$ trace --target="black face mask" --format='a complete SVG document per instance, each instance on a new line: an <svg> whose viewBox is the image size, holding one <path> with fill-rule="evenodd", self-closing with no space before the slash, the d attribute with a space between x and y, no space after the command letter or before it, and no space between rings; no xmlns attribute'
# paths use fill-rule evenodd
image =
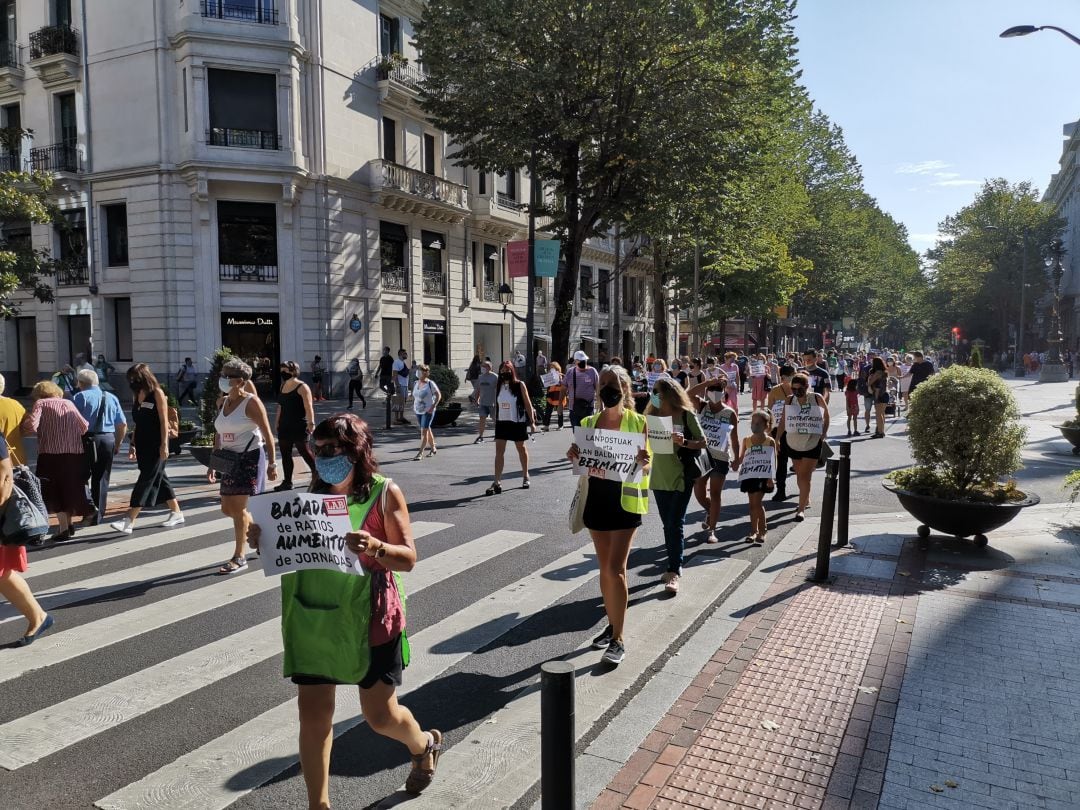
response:
<svg viewBox="0 0 1080 810"><path fill-rule="evenodd" d="M623 400L623 393L620 387L606 386L600 389L599 394L601 401L606 408L613 407Z"/></svg>
<svg viewBox="0 0 1080 810"><path fill-rule="evenodd" d="M512 378L512 374L503 372L499 375L499 379L504 382L509 382Z"/></svg>
<svg viewBox="0 0 1080 810"><path fill-rule="evenodd" d="M585 369L587 366L587 362L585 361L579 361L577 364L580 369Z"/></svg>
<svg viewBox="0 0 1080 810"><path fill-rule="evenodd" d="M292 373L285 371L279 371L280 375L283 380L287 380L293 377Z"/></svg>

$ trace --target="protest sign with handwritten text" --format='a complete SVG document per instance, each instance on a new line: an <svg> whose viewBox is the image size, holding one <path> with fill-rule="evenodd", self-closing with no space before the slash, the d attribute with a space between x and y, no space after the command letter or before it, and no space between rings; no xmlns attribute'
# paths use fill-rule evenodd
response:
<svg viewBox="0 0 1080 810"><path fill-rule="evenodd" d="M749 445L742 459L739 474L739 481L751 479L775 479L776 473L776 452L772 446L767 443L759 445Z"/></svg>
<svg viewBox="0 0 1080 810"><path fill-rule="evenodd" d="M655 454L671 454L675 453L672 439L672 418L650 415L646 415L650 448Z"/></svg>
<svg viewBox="0 0 1080 810"><path fill-rule="evenodd" d="M260 529L259 552L265 576L274 576L295 571L317 569L334 570L357 575L366 575L357 557L346 546L344 537L352 529L345 495L319 495L286 491L281 493L268 493L251 498L248 507L254 522Z"/></svg>
<svg viewBox="0 0 1080 810"><path fill-rule="evenodd" d="M578 446L579 456L573 468L575 475L587 475L608 480L618 480L638 483L642 480L642 470L636 459L638 453L645 445L645 434L620 431L574 427L574 443Z"/></svg>

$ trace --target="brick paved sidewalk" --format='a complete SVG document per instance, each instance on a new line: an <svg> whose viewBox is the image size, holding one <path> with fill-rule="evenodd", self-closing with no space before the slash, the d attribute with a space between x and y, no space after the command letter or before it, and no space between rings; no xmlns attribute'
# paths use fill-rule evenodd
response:
<svg viewBox="0 0 1080 810"><path fill-rule="evenodd" d="M889 808L1080 808L1080 631L1080 534L1067 526L1077 517L1054 505L1027 510L983 552L953 539L934 537L928 551L919 550L912 521L900 516L853 526L853 548L833 554L833 580L825 587L804 582L815 544L809 541L786 567L594 803L594 810L617 808Z"/></svg>

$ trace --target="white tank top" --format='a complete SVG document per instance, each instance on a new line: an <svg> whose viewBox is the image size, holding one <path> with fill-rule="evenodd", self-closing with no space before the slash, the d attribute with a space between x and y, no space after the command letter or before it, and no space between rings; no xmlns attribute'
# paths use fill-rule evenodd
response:
<svg viewBox="0 0 1080 810"><path fill-rule="evenodd" d="M812 449L821 441L824 430L824 413L818 402L818 397L812 392L807 392L807 405L801 405L794 396L787 400L784 413L786 439L789 447L793 450L801 452Z"/></svg>
<svg viewBox="0 0 1080 810"><path fill-rule="evenodd" d="M510 389L509 385L504 385L501 390L497 398L497 403L496 420L506 422L523 422L524 418L519 416L518 399L514 392Z"/></svg>
<svg viewBox="0 0 1080 810"><path fill-rule="evenodd" d="M263 445L263 438L255 422L246 415L246 410L251 394L245 394L242 400L230 414L226 415L223 407L218 413L214 422L215 430L220 440L220 448L242 452L246 449L250 450L257 449ZM252 445L248 448L249 441Z"/></svg>

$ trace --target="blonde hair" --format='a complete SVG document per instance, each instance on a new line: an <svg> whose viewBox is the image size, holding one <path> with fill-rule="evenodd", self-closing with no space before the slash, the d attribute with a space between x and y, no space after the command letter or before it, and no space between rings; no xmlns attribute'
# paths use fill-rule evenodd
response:
<svg viewBox="0 0 1080 810"><path fill-rule="evenodd" d="M632 383L629 374L623 366L607 366L600 374L599 378L600 382L597 388L602 388L605 375L611 375L615 377L623 393L623 404L626 409L633 410L635 409L632 391Z"/></svg>
<svg viewBox="0 0 1080 810"><path fill-rule="evenodd" d="M549 368L554 370L560 373L563 371L561 365L556 361L551 361L549 364Z"/></svg>
<svg viewBox="0 0 1080 810"><path fill-rule="evenodd" d="M661 389L661 398L679 410L686 412L693 412L694 408L685 389L674 379L661 377L657 380L654 387ZM651 415L658 413L659 409L651 403L646 408L645 413Z"/></svg>
<svg viewBox="0 0 1080 810"><path fill-rule="evenodd" d="M750 417L751 423L754 417L762 418L765 422L767 433L773 431L773 413L768 409L760 408L751 412Z"/></svg>
<svg viewBox="0 0 1080 810"><path fill-rule="evenodd" d="M662 371L667 371L669 367L667 363L664 359L660 358L655 358L651 361L650 366L655 366L656 364L660 364L662 368Z"/></svg>
<svg viewBox="0 0 1080 810"><path fill-rule="evenodd" d="M63 398L63 392L61 388L51 381L47 380L43 380L35 384L31 393L31 399L38 400L48 398Z"/></svg>

